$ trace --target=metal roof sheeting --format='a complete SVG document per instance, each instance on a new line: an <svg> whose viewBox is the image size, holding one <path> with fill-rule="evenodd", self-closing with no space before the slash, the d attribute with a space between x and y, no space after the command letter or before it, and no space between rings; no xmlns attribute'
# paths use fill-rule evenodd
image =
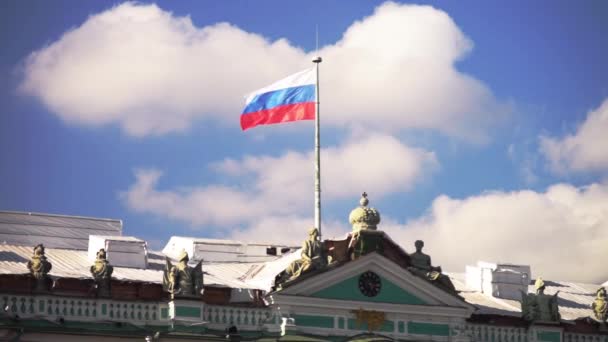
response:
<svg viewBox="0 0 608 342"><path fill-rule="evenodd" d="M301 258L301 248L296 250L283 255L284 256L275 260L259 264L259 265L251 269L249 273L244 276L248 284L257 288L263 289L265 291L269 292L274 284L275 277L289 266L293 261Z"/></svg>
<svg viewBox="0 0 608 342"><path fill-rule="evenodd" d="M571 321L581 318L591 317L594 320L594 315L591 306L595 298L596 290L602 285L580 283L561 281L554 281L544 280L546 286L544 294L553 295L559 290L558 299L559 310L562 320ZM479 308L475 313L484 314L495 314L499 315L521 317L521 305L519 301L515 300L503 299L494 297L490 294L481 293L467 288L464 282L464 273L450 273L449 276L462 297L468 302ZM528 286L528 293L535 293L535 286L532 284Z"/></svg>
<svg viewBox="0 0 608 342"><path fill-rule="evenodd" d="M54 277L87 278L91 278L90 269L93 263L88 260L88 251L65 249L45 248L45 254L48 261L52 263L52 268L49 274ZM0 274L19 274L28 273L27 264L33 253L33 248L24 246L4 245L0 245ZM162 282L162 267L164 267L164 256L151 258L147 269L137 269L121 267L114 267L113 278L121 280L135 280L156 283Z"/></svg>
<svg viewBox="0 0 608 342"><path fill-rule="evenodd" d="M122 221L118 220L56 215L35 213L0 211L0 243L30 246L34 246L40 242L44 242L45 246L53 248L61 248L85 250L88 248L88 243L89 235L122 235Z"/></svg>
<svg viewBox="0 0 608 342"><path fill-rule="evenodd" d="M45 248L45 254L52 267L49 273L51 277L91 278L90 269L93 263L88 258L87 251L65 249ZM248 283L240 279L252 268L261 265L257 263L217 263L203 265L205 285L247 289L260 289L260 287ZM144 269L121 267L114 266L112 277L119 280L154 283L162 283L163 273L165 266L165 256L160 252L148 251L148 267ZM27 263L34 252L32 247L0 244L0 274L28 274Z"/></svg>

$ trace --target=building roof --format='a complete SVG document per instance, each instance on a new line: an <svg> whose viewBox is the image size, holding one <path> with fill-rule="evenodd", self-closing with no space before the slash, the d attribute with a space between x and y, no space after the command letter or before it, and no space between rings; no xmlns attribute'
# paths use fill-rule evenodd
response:
<svg viewBox="0 0 608 342"><path fill-rule="evenodd" d="M281 244L244 243L239 241L178 236L172 236L161 252L174 260L185 250L192 262L202 260L216 262L262 262L274 260L279 255L297 248L292 246Z"/></svg>
<svg viewBox="0 0 608 342"><path fill-rule="evenodd" d="M268 262L203 263L205 286L226 287L236 289L256 289L268 292L273 284L274 278L292 262L300 257L300 249ZM545 280L546 288L544 293L552 295L559 291L558 298L559 309L563 320L570 321L588 317L594 317L591 305L595 298L595 292L601 285L559 281ZM499 298L470 289L464 284L465 273L448 273L457 290L465 301L477 307L476 314L521 317L521 307L519 301ZM94 262L87 257L87 251L68 249L46 248L45 254L53 266L50 275L56 277L91 279L90 268ZM114 267L113 278L119 280L162 284L165 257L161 252L149 251L148 256L148 267L144 269L121 267ZM0 274L28 274L27 263L32 254L32 247L3 244L0 248ZM530 284L528 291L534 292L534 285Z"/></svg>
<svg viewBox="0 0 608 342"><path fill-rule="evenodd" d="M44 241L47 259L52 263L51 277L62 278L91 279L90 268L94 261L94 255L87 251L90 235L113 235L113 239L128 241L135 241L130 237L122 237L122 221L118 220L2 211L0 215L0 274L28 274L27 264L33 252L32 246ZM235 289L254 289L270 292L276 276L295 260L300 258L301 249L296 249L279 256L264 256L265 260L246 262L241 261L227 262L204 262L203 267L205 285ZM591 306L595 298L596 291L601 285L570 282L545 280L546 287L545 294L552 295L559 291L558 302L562 320L571 321L594 316ZM521 317L521 304L516 300L499 298L467 287L464 273L448 273L456 289L465 301L477 307L476 314ZM166 255L157 251L147 251L148 263L146 268L121 267L115 266L112 277L118 280L126 281L161 284L166 261ZM247 246L247 244L236 241L190 238L178 238L208 245L220 245ZM397 247L396 258L408 258L407 253L383 232L382 237ZM531 283L528 288L529 293L534 293L534 287Z"/></svg>
<svg viewBox="0 0 608 342"><path fill-rule="evenodd" d="M89 235L113 235L118 236L122 235L122 221L120 220L58 215L23 212L0 211L0 243L29 246L34 246L43 241L46 247L84 250L88 249Z"/></svg>
<svg viewBox="0 0 608 342"><path fill-rule="evenodd" d="M559 281L554 281L544 280L546 286L544 294L553 295L559 291L558 298L559 311L561 315L561 319L567 321L572 321L583 318L589 317L593 318L594 316L591 306L595 298L596 290L602 285ZM490 294L486 294L472 290L465 285L465 273L450 273L449 275L456 288L464 299L478 308L475 314L499 315L504 316L521 317L521 305L519 301L499 298L495 297ZM535 289L533 283L528 286L528 293L534 293Z"/></svg>
<svg viewBox="0 0 608 342"><path fill-rule="evenodd" d="M76 278L87 279L91 278L90 268L94 262L88 258L87 251L68 249L45 248L45 255L53 267L49 273L51 277L64 278ZM226 287L238 289L259 289L259 287L246 281L242 277L252 268L259 267L260 263L207 263L203 265L204 273L204 285ZM161 252L148 251L148 267L144 269L121 267L115 267L112 277L118 280L161 284L163 277L163 270L165 266L165 257ZM27 264L34 250L28 246L23 246L3 244L0 248L0 274L28 274Z"/></svg>

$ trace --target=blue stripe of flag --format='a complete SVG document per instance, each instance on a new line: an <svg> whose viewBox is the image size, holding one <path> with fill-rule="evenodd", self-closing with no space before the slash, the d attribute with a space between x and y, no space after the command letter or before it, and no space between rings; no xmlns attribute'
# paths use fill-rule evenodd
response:
<svg viewBox="0 0 608 342"><path fill-rule="evenodd" d="M269 92L257 95L246 107L241 114L245 114L273 108L279 106L307 102L315 102L315 84L312 85L307 85L287 88Z"/></svg>

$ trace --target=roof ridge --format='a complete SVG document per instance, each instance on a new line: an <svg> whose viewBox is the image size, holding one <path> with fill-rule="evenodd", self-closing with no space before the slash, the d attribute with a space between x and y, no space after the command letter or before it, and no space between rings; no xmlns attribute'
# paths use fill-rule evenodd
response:
<svg viewBox="0 0 608 342"><path fill-rule="evenodd" d="M37 212L28 212L16 211L0 210L0 214L4 213L11 214L16 214L32 216L51 217L71 218L82 219L110 222L119 222L122 226L122 220L120 219L103 218L86 216L82 216L62 214L41 213Z"/></svg>

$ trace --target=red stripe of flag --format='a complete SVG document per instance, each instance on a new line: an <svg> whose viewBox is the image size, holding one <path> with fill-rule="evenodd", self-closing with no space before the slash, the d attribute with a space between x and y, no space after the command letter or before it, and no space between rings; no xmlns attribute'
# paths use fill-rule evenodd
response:
<svg viewBox="0 0 608 342"><path fill-rule="evenodd" d="M305 102L301 103L279 106L269 109L243 114L241 115L240 120L242 131L259 125L274 124L278 123L302 120L315 120L315 102Z"/></svg>

